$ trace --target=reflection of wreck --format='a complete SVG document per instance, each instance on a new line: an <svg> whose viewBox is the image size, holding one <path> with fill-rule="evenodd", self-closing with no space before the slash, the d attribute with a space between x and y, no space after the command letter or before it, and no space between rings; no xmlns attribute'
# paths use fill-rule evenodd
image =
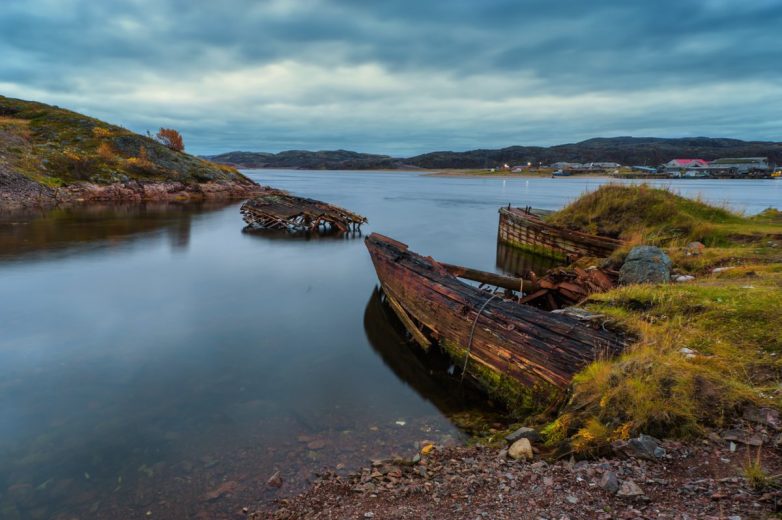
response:
<svg viewBox="0 0 782 520"><path fill-rule="evenodd" d="M579 257L588 256L601 258L610 256L617 249L624 244L621 240L584 233L548 224L541 217L533 208L513 208L509 206L500 208L499 231L498 237L501 242L516 247L534 252L572 261Z"/></svg>
<svg viewBox="0 0 782 520"><path fill-rule="evenodd" d="M461 281L456 276L481 281L485 273L455 266L447 267L430 258L426 258L408 250L406 245L374 233L365 240L388 302L417 342L426 348L435 340L456 358L466 360L467 373L487 384L498 376L510 379L538 399L546 401L561 394L569 385L574 374L596 358L616 355L623 347L623 341L612 332L592 328L572 318L515 302ZM527 292L536 289L536 281L517 280L507 284Z"/></svg>
<svg viewBox="0 0 782 520"><path fill-rule="evenodd" d="M252 228L260 229L285 230L297 232L308 231L335 231L341 233L358 230L361 224L368 222L365 217L333 205L312 199L294 196L284 191L266 187L261 194L243 204L240 210L246 223Z"/></svg>
<svg viewBox="0 0 782 520"><path fill-rule="evenodd" d="M407 340L405 330L384 301L385 295L378 289L374 289L366 307L364 317L364 326L367 339L374 350L388 367L404 382L410 386L422 397L430 401L446 416L451 416L474 405L479 407L485 414L487 406L483 393L470 384L461 385L459 379L448 373L452 362L448 357L433 349L428 351L407 348Z"/></svg>
<svg viewBox="0 0 782 520"><path fill-rule="evenodd" d="M500 271L513 276L528 278L531 273L544 273L549 269L559 264L557 260L548 256L537 254L514 247L508 245L498 240L496 254L496 266Z"/></svg>

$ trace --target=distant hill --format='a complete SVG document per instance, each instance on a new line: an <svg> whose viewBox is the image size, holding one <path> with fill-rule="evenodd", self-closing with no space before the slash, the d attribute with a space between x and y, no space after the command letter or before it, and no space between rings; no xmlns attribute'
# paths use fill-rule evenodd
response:
<svg viewBox="0 0 782 520"><path fill-rule="evenodd" d="M388 156L361 153L343 150L327 151L314 151L291 150L278 153L246 152L237 151L205 157L214 162L245 168L286 168L335 170L344 169L351 170L396 168L400 166L399 161Z"/></svg>
<svg viewBox="0 0 782 520"><path fill-rule="evenodd" d="M31 205L92 200L111 201L176 200L243 197L257 190L259 186L232 167L211 162L185 153L172 150L153 139L81 114L50 105L0 96L0 205Z"/></svg>
<svg viewBox="0 0 782 520"><path fill-rule="evenodd" d="M782 142L745 141L733 139L698 137L691 138L615 137L611 138L595 138L577 143L558 145L549 147L515 146L499 149L481 149L462 152L442 151L428 153L407 158L393 158L388 156L365 154L341 150L313 152L301 151L289 151L277 153L232 152L209 157L213 161L245 168L355 169L406 168L446 169L479 168L496 167L506 163L511 164L541 163L548 164L560 161L575 162L617 162L621 164L657 166L674 158L700 158L711 160L723 157L736 157L767 156L772 163L782 164Z"/></svg>

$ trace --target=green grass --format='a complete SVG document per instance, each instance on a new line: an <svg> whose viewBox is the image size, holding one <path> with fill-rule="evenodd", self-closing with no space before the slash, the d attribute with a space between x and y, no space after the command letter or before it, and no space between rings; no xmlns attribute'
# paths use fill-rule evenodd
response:
<svg viewBox="0 0 782 520"><path fill-rule="evenodd" d="M665 437L697 436L709 428L727 426L747 403L782 408L782 320L782 211L768 210L752 218L650 186L606 186L585 195L549 218L551 222L571 228L621 238L630 243L611 259L617 266L632 245L643 243L660 245L671 256L676 271L696 273L696 281L680 284L630 285L592 296L586 303L586 308L609 317L620 329L630 331L637 340L618 358L592 362L573 379L572 398L546 430L550 444L567 443L573 451L584 454L597 454L614 440L644 433ZM707 246L700 255L689 255L684 245L696 239ZM730 270L712 274L715 266L732 266Z"/></svg>
<svg viewBox="0 0 782 520"><path fill-rule="evenodd" d="M48 105L0 96L0 143L7 154L4 159L12 170L46 186L57 187L79 182L106 184L131 180L144 181L178 181L188 185L206 181L229 181L250 182L235 169L223 166L183 153L170 150L153 139L81 114Z"/></svg>
<svg viewBox="0 0 782 520"><path fill-rule="evenodd" d="M683 197L666 189L654 188L644 184L630 186L609 184L583 196L547 218L550 223L585 232L619 238L632 243L645 243L667 247L684 245L689 242L699 241L708 246L728 246L740 242L755 242L767 236L782 233L777 225L778 213L767 213L757 217L749 218L726 209Z"/></svg>
<svg viewBox="0 0 782 520"><path fill-rule="evenodd" d="M586 453L611 441L641 432L666 437L683 437L701 434L705 428L726 426L742 406L751 403L780 408L782 400L777 390L782 380L782 322L778 313L782 306L782 269L777 265L757 265L706 277L694 283L658 285L634 285L593 296L587 305L589 309L608 316L641 338L619 358L594 362L574 378L572 401L565 412L569 417L569 434L573 435L573 448ZM694 351L695 355L687 355L683 349Z"/></svg>

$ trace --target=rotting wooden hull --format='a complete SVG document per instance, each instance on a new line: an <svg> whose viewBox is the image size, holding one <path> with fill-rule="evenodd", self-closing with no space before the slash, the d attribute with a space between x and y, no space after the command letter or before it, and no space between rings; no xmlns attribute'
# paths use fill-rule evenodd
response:
<svg viewBox="0 0 782 520"><path fill-rule="evenodd" d="M367 218L337 206L316 200L292 195L284 191L265 187L260 194L242 205L240 211L249 227L258 229L300 231L336 231L342 233L359 229L362 224L367 222Z"/></svg>
<svg viewBox="0 0 782 520"><path fill-rule="evenodd" d="M505 244L558 258L573 260L581 256L607 257L624 244L621 240L584 233L550 225L543 221L538 215L521 208L514 208L504 207L499 209L499 228L498 239Z"/></svg>
<svg viewBox="0 0 782 520"><path fill-rule="evenodd" d="M593 329L574 319L496 298L488 302L492 295L458 279L436 261L409 251L406 245L374 233L365 240L384 292L398 315L420 343L419 337L436 339L455 359L463 361L469 353L468 373L480 381L489 391L515 407L537 408L563 395L571 382L573 375L594 359L618 354L624 346L622 339L613 333Z"/></svg>

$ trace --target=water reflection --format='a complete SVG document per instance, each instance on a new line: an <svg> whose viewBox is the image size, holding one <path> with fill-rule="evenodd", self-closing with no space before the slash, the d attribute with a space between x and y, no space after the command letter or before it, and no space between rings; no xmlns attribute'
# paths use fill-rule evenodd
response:
<svg viewBox="0 0 782 520"><path fill-rule="evenodd" d="M190 245L192 220L198 215L223 209L233 203L216 201L199 203L149 203L110 205L94 205L47 209L27 209L0 211L0 260L17 260L45 253L48 258L54 253L61 254L87 249L116 248L136 239L159 233L166 237L172 251L185 251Z"/></svg>
<svg viewBox="0 0 782 520"><path fill-rule="evenodd" d="M513 276L524 277L531 271L538 275L545 273L548 270L560 264L556 259L536 254L506 245L498 240L496 248L496 266L500 271Z"/></svg>
<svg viewBox="0 0 782 520"><path fill-rule="evenodd" d="M294 241L298 240L305 241L330 240L344 240L359 239L363 237L362 231L358 230L346 232L342 232L336 229L332 229L317 231L294 231L274 229L260 229L247 226L242 231L245 235L269 240L288 241Z"/></svg>
<svg viewBox="0 0 782 520"><path fill-rule="evenodd" d="M488 401L482 393L467 381L461 382L459 378L450 374L451 360L435 346L426 352L408 340L404 326L386 303L381 290L376 286L367 304L364 315L364 328L369 343L385 364L403 382L411 387L423 398L430 401L445 415L466 431L482 429L489 417L494 421L501 420L501 411Z"/></svg>

